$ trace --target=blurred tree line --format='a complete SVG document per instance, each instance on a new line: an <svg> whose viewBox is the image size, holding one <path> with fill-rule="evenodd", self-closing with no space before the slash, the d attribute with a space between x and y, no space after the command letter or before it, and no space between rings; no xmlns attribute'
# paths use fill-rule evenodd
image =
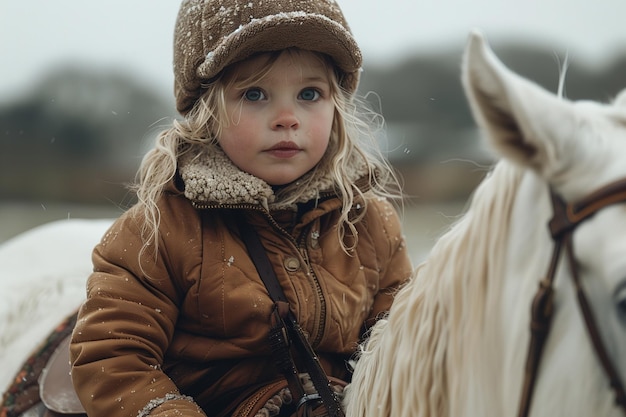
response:
<svg viewBox="0 0 626 417"><path fill-rule="evenodd" d="M123 73L98 72L90 68L66 67L52 73L36 85L32 92L15 101L0 103L0 195L3 200L36 200L43 199L98 204L128 205L134 200L125 187L133 179L141 158L153 141L156 134L176 117L172 96L139 83ZM426 199L465 198L485 173L492 159L482 148L461 87L460 70L462 53L461 49L408 56L403 61L388 65L366 61L359 92L366 95L372 106L384 114L388 133L384 145L392 162L401 174L408 194ZM626 54L601 67L574 61L570 63L566 78L566 96L571 99L609 100L625 86ZM495 48L498 55L509 67L551 91L557 91L560 67L552 47L509 43Z"/></svg>
<svg viewBox="0 0 626 417"><path fill-rule="evenodd" d="M132 180L146 144L146 138L159 120L171 113L171 105L157 92L140 85L125 74L104 72L82 67L59 68L34 86L32 92L14 101L0 104L0 194L3 199L41 199L104 204L108 202L121 203L127 198L125 185Z"/></svg>
<svg viewBox="0 0 626 417"><path fill-rule="evenodd" d="M383 63L366 63L360 86L360 92L376 92L368 99L384 113L388 131L389 158L404 177L405 189L410 196L417 196L424 200L465 199L486 173L493 161L480 138L463 92L460 76L463 50L459 49L440 50L436 53L407 56L404 61L391 65ZM566 70L564 96L571 100L592 100L609 103L626 85L626 48L623 53L616 53L611 60L602 64L583 61L577 56L569 56ZM552 92L557 92L565 54L548 44L539 45L520 42L505 42L492 45L497 55L508 67Z"/></svg>

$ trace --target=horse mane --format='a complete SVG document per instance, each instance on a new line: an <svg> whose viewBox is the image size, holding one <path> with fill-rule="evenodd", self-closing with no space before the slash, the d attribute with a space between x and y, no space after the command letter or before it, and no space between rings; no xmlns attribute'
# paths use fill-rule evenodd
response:
<svg viewBox="0 0 626 417"><path fill-rule="evenodd" d="M417 267L412 278L397 294L389 314L372 328L367 341L361 348L351 386L347 390L347 412L350 417L425 416L460 416L469 410L455 409L455 402L471 397L455 374L471 371L472 376L490 371L471 367L477 362L476 355L495 355L499 353L472 348L489 344L482 340L484 319L489 314L497 314L497 304L489 300L501 292L499 282L489 277L499 278L511 211L523 172L520 168L504 160L499 162L474 192L465 213L435 244L426 260Z"/></svg>

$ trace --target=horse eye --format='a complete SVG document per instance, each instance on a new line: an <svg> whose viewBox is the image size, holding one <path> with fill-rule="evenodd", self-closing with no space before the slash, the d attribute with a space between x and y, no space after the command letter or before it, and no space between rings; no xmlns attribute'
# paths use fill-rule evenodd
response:
<svg viewBox="0 0 626 417"><path fill-rule="evenodd" d="M618 313L619 318L624 322L626 322L626 283L625 281L615 293L615 302Z"/></svg>

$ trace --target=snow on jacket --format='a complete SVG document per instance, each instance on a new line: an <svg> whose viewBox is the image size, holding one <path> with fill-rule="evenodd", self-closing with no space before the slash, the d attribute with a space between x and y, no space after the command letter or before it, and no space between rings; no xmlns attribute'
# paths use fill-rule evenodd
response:
<svg viewBox="0 0 626 417"><path fill-rule="evenodd" d="M150 251L140 259L142 212L133 207L116 221L93 251L94 270L87 283L87 299L81 308L71 344L72 375L76 391L90 417L183 416L212 415L244 387L279 377L267 342L273 303L232 223L233 216L245 216L246 223L257 230L292 309L329 375L349 379L345 361L355 350L365 325L390 308L395 290L410 276L412 270L396 211L386 199L372 198L363 221L357 224L358 245L349 257L341 248L336 229L342 201L323 192L331 185L326 178L309 178L310 193L295 207L280 204L271 187L261 180L237 169L218 148L179 162L178 186L172 185L158 203L161 214L157 257ZM355 169L355 182L363 173Z"/></svg>

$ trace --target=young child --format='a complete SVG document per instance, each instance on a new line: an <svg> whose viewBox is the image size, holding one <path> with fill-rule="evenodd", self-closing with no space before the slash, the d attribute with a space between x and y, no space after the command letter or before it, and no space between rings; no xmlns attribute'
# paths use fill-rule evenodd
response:
<svg viewBox="0 0 626 417"><path fill-rule="evenodd" d="M292 310L328 375L348 381L350 376L347 364L366 328L391 306L393 294L412 272L397 214L387 198L399 197L391 169L373 146L376 142L366 120L357 109L356 91L362 56L335 0L246 1L228 0L183 0L175 27L174 64L176 105L183 117L158 137L155 147L144 158L138 176L138 203L116 221L93 252L94 271L87 283L88 298L81 307L71 343L72 379L78 395L90 417L183 416L217 415L246 388L284 377L276 367L268 339L274 305L240 237L237 218L258 233Z"/></svg>

